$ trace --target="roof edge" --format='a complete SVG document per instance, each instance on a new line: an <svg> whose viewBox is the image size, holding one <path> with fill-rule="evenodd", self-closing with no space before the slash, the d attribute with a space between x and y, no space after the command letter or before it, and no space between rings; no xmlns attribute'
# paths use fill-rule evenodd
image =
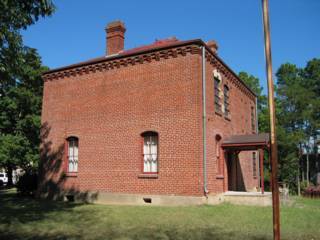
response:
<svg viewBox="0 0 320 240"><path fill-rule="evenodd" d="M125 53L125 52L101 57L92 59L87 61L80 62L75 64L69 65L62 67L57 68L44 72L43 75L50 74L52 73L70 69L72 68L79 67L102 62L108 60L112 60L142 54L160 50L169 49L169 48L183 46L193 44L198 44L200 45L205 43L200 39L194 39L192 40L182 41L163 46L159 46L149 49L138 50L138 51L130 53Z"/></svg>
<svg viewBox="0 0 320 240"><path fill-rule="evenodd" d="M150 49L145 49L130 53L122 53L96 58L86 61L81 62L74 64L61 67L50 70L43 73L42 76L49 74L74 68L93 64L100 63L108 60L112 60L119 59L132 56L141 54L145 54L156 51L168 49L175 47L186 46L186 45L195 44L200 46L204 46L208 52L209 52L225 67L245 86L250 93L257 97L256 93L254 93L250 87L242 80L239 77L219 56L212 51L202 39L191 39L193 40L180 41L176 43L173 43L168 45L155 47Z"/></svg>

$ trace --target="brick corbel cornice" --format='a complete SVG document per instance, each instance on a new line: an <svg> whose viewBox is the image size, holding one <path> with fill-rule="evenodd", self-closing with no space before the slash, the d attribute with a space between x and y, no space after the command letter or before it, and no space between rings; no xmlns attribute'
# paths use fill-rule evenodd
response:
<svg viewBox="0 0 320 240"><path fill-rule="evenodd" d="M251 92L239 78L236 74L231 71L225 66L221 62L216 56L216 55L208 51L206 51L206 60L212 65L217 68L219 72L223 74L230 82L252 100L255 100L256 96Z"/></svg>
<svg viewBox="0 0 320 240"><path fill-rule="evenodd" d="M90 65L81 66L55 72L45 74L41 77L43 77L44 81L50 81L60 79L67 77L87 74L98 71L100 72L105 71L111 70L117 68L132 66L137 64L141 64L148 63L154 61L159 61L170 58L175 58L179 56L185 56L188 54L200 54L200 49L198 45L187 45L189 46L184 46L168 49L158 51L145 54L141 54L117 59L113 59L109 60L107 59L103 62L98 63L94 63Z"/></svg>

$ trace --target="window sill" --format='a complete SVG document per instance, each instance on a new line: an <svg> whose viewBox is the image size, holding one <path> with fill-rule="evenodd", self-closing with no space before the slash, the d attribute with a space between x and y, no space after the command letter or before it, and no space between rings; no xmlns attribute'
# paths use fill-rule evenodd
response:
<svg viewBox="0 0 320 240"><path fill-rule="evenodd" d="M224 176L222 175L218 175L217 174L216 179L224 179Z"/></svg>
<svg viewBox="0 0 320 240"><path fill-rule="evenodd" d="M66 172L65 175L67 177L77 177L78 172Z"/></svg>
<svg viewBox="0 0 320 240"><path fill-rule="evenodd" d="M138 177L139 178L144 178L153 179L157 179L158 177L158 173L141 173L143 174L139 174Z"/></svg>

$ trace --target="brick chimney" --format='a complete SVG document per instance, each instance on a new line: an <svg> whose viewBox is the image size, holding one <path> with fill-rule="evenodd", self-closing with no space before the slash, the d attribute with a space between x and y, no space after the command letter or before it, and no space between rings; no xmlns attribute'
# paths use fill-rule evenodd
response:
<svg viewBox="0 0 320 240"><path fill-rule="evenodd" d="M216 41L212 40L209 41L205 44L212 50L214 54L217 54L218 48L218 43L217 45Z"/></svg>
<svg viewBox="0 0 320 240"><path fill-rule="evenodd" d="M124 35L126 30L125 27L124 23L120 21L113 21L107 25L105 29L106 33L106 55L109 55L116 54L123 50L124 48Z"/></svg>

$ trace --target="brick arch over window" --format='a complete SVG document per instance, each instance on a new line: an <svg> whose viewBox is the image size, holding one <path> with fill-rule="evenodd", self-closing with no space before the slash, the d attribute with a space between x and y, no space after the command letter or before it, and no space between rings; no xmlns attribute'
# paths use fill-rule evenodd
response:
<svg viewBox="0 0 320 240"><path fill-rule="evenodd" d="M142 148L143 154L142 173L149 173L153 174L158 173L158 157L159 139L159 135L157 132L153 131L146 131L141 134L143 144Z"/></svg>
<svg viewBox="0 0 320 240"><path fill-rule="evenodd" d="M72 173L77 173L78 171L78 160L79 160L78 156L79 150L79 138L75 136L68 136L70 137L66 138L66 168L67 172Z"/></svg>

